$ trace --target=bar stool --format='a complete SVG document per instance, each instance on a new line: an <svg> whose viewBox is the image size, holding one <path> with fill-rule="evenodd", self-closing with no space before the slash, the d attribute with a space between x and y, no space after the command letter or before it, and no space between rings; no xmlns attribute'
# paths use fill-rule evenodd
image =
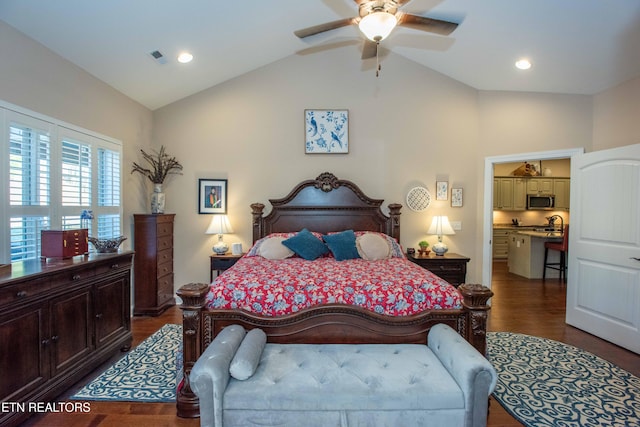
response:
<svg viewBox="0 0 640 427"><path fill-rule="evenodd" d="M560 272L559 278L565 282L566 282L566 255L568 251L568 243L569 225L564 225L563 238L561 242L545 242L544 247L545 247L544 258L543 276L542 277L545 281L546 272L547 268L557 270ZM549 249L559 251L560 255L560 260L556 263L548 263L548 253Z"/></svg>

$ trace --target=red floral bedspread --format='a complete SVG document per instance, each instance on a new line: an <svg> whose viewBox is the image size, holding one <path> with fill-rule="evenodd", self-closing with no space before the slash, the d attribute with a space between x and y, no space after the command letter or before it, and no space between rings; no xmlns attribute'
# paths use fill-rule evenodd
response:
<svg viewBox="0 0 640 427"><path fill-rule="evenodd" d="M392 316L406 316L433 309L461 309L461 295L457 289L441 278L404 258L393 258L377 261L358 259L337 262L332 256L309 261L297 257L280 260L270 260L257 256L241 258L231 269L227 270L214 280L207 297L207 307L214 309L240 309L267 316L279 316L289 314L318 304L340 303L359 306L380 314Z"/></svg>

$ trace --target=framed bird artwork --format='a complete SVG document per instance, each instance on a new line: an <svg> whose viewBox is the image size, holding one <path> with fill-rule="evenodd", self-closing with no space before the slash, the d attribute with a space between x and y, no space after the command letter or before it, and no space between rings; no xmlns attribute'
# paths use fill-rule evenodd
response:
<svg viewBox="0 0 640 427"><path fill-rule="evenodd" d="M327 110L305 109L305 154L347 154L349 150L348 115L348 110Z"/></svg>

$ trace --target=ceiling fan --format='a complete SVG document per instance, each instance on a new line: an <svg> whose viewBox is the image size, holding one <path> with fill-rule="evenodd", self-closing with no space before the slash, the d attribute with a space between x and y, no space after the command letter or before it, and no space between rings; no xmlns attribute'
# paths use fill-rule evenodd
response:
<svg viewBox="0 0 640 427"><path fill-rule="evenodd" d="M294 34L301 39L350 25L357 25L366 38L362 53L362 59L377 57L379 43L387 37L397 25L442 35L450 35L457 27L458 23L424 17L403 12L398 10L412 0L354 0L359 9L359 16L355 17L342 19L318 25L295 31Z"/></svg>

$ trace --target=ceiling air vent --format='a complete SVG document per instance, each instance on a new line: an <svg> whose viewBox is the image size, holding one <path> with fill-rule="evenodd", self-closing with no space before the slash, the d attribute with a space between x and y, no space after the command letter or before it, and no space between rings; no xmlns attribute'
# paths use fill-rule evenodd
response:
<svg viewBox="0 0 640 427"><path fill-rule="evenodd" d="M157 50L156 50L149 53L150 55L157 63L162 65L167 63L167 60L161 52Z"/></svg>

